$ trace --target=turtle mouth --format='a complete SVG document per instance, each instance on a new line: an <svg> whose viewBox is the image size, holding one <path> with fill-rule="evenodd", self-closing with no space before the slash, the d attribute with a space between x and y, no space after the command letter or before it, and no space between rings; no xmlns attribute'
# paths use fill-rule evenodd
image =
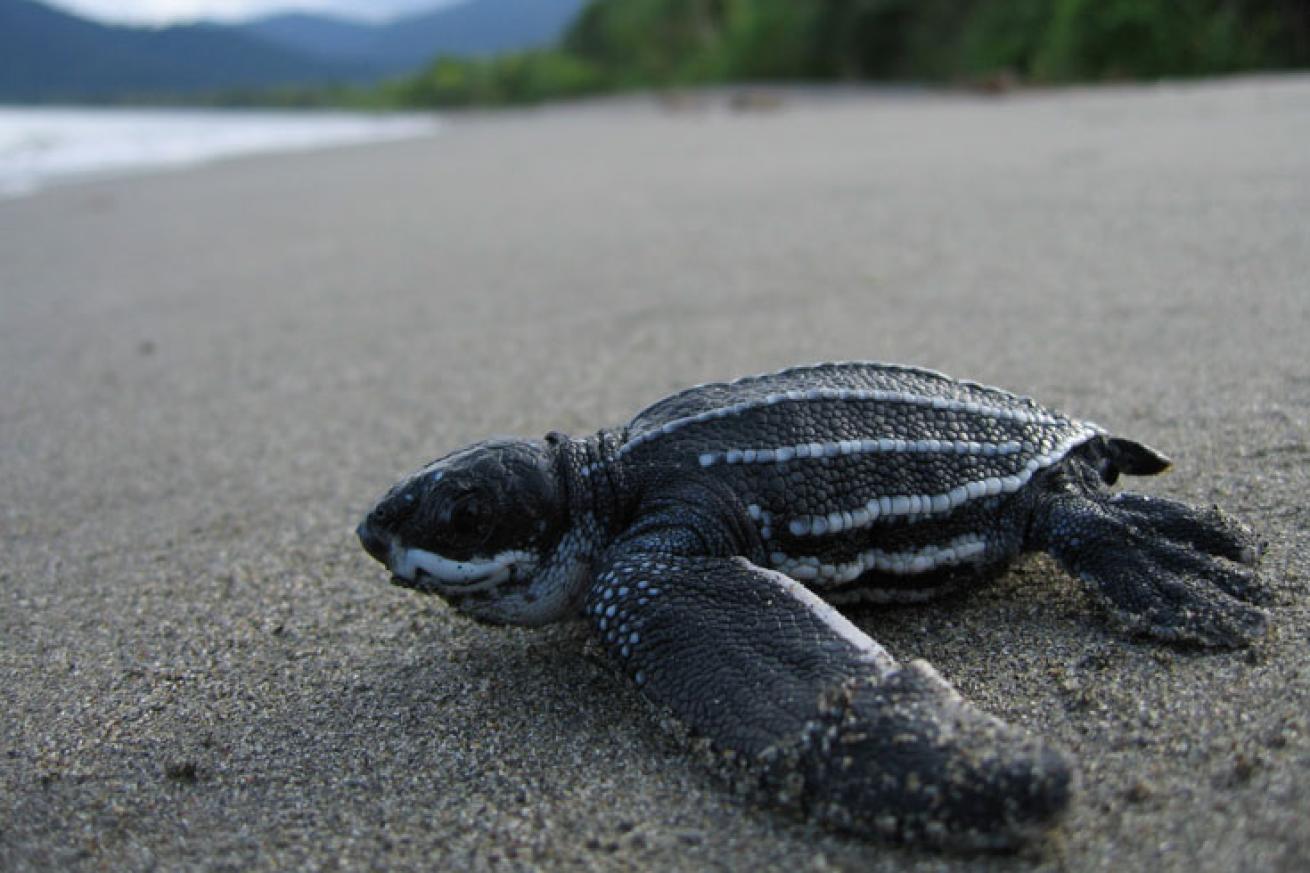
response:
<svg viewBox="0 0 1310 873"><path fill-rule="evenodd" d="M531 552L507 550L489 557L454 560L423 549L398 547L392 546L389 564L393 574L391 581L395 584L425 593L434 593L446 596L490 592L505 583L530 576L536 564L536 556Z"/></svg>
<svg viewBox="0 0 1310 873"><path fill-rule="evenodd" d="M411 579L394 572L390 580L393 584L425 593L470 593L495 588L502 582L513 578L513 570L504 573L494 572L471 578L458 584L446 582L421 567L415 570Z"/></svg>

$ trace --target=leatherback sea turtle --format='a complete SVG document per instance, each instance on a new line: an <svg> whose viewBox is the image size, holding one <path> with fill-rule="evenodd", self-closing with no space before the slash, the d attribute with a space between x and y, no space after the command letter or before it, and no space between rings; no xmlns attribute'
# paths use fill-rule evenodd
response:
<svg viewBox="0 0 1310 873"><path fill-rule="evenodd" d="M814 365L688 389L653 404L623 427L578 440L554 432L541 440L493 439L432 462L391 489L357 528L363 545L403 586L440 595L456 609L485 622L535 625L583 614L614 660L644 694L765 788L769 796L837 827L906 839L1005 847L1047 827L1065 810L1073 790L1074 767L1066 754L969 705L922 660L900 664L830 603L915 601L993 576L1023 551L1045 551L1076 577L1129 628L1159 638L1217 646L1245 645L1265 629L1264 592L1254 568L1260 549L1251 532L1219 511L1107 488L1121 474L1154 475L1170 465L1160 453L1007 392L913 367L868 363Z"/></svg>

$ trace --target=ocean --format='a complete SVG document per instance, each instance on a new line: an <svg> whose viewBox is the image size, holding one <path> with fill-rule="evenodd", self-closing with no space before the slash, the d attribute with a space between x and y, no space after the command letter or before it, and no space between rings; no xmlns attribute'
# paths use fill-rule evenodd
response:
<svg viewBox="0 0 1310 873"><path fill-rule="evenodd" d="M312 149L338 145L431 135L441 123L427 114L386 115L342 112L178 109L62 108L0 106L0 198L21 196L60 182L196 164L221 158L258 153Z"/></svg>

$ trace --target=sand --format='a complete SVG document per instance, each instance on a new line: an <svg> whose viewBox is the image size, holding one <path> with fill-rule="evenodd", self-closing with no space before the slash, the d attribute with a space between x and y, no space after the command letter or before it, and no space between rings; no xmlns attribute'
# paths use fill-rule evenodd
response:
<svg viewBox="0 0 1310 873"><path fill-rule="evenodd" d="M457 118L435 137L81 184L0 203L0 869L21 870L527 869L1296 871L1310 862L1310 556L1310 443L1310 77L983 96L875 92L787 93L778 108L734 113L725 94L690 102L627 101ZM639 698L593 654L578 624L533 631L476 627L435 601L392 588L351 536L357 518L395 477L452 448L493 433L583 432L613 424L676 387L810 360L902 360L1013 388L1169 452L1177 470L1140 487L1183 500L1220 503L1263 532L1275 598L1271 637L1249 651L1205 653L1125 637L1047 560L1026 560L993 586L926 606L861 610L854 619L900 658L925 657L977 704L1066 746L1082 763L1082 788L1067 822L1051 839L1015 856L951 856L840 837L738 799L658 728Z"/></svg>

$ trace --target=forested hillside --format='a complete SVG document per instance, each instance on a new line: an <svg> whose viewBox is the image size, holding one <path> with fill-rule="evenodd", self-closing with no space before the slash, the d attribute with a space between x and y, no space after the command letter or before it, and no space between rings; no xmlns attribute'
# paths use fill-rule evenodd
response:
<svg viewBox="0 0 1310 873"><path fill-rule="evenodd" d="M402 103L439 105L514 102L640 87L660 87L738 81L906 80L953 83L1003 75L1022 82L1051 83L1191 76L1310 66L1310 5L1302 0L825 0L591 0L570 29L558 50L521 53L488 60L441 60L419 76L388 92L388 98Z"/></svg>

